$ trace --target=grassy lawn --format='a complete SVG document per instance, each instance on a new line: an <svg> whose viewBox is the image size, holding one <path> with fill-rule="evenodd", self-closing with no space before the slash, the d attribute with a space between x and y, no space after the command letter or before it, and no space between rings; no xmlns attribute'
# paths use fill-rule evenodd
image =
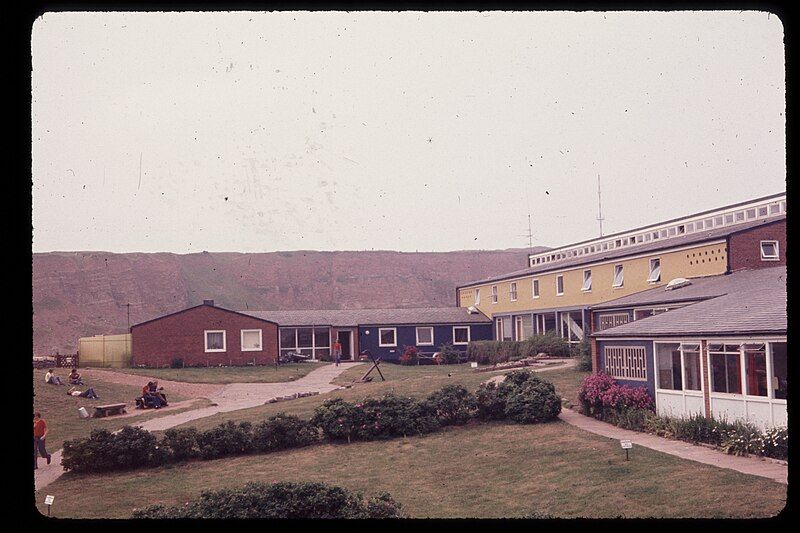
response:
<svg viewBox="0 0 800 533"><path fill-rule="evenodd" d="M387 381L381 382L376 370L371 375L375 375L375 381L356 384L350 389L334 391L324 394L219 414L186 423L182 427L194 426L201 430L208 429L228 420L259 422L277 413L282 412L304 418L310 418L315 408L325 400L331 398L342 398L349 401L361 400L366 397L376 397L388 392L415 397L424 397L448 384L461 384L474 393L479 384L498 374L489 372L476 373L467 365L442 365L406 366L391 364L381 364L380 369ZM570 368L558 370L549 370L541 373L542 377L553 382L558 393L567 398L574 398L581 381L587 373L578 372ZM359 365L344 372L333 381L340 385L352 384L353 379L359 378L369 369L369 365Z"/></svg>
<svg viewBox="0 0 800 533"><path fill-rule="evenodd" d="M41 512L46 513L42 505L45 492L56 496L52 516L76 518L126 518L134 508L156 503L177 505L197 497L202 490L238 486L250 481L322 481L370 494L385 490L404 505L405 512L414 517L519 517L534 511L558 517L764 517L776 515L785 505L787 487L772 481L685 460L637 446L627 463L617 441L595 436L561 422L536 425L486 424L450 429L422 437L345 445L324 445L264 455L195 462L169 468L150 469L134 472L79 476L67 473L35 496Z"/></svg>
<svg viewBox="0 0 800 533"><path fill-rule="evenodd" d="M129 374L140 375L181 382L196 383L226 384L235 383L268 383L292 381L301 378L317 368L328 363L319 363L305 362L284 364L277 367L269 365L259 366L237 367L177 368L135 368L113 369L116 371Z"/></svg>
<svg viewBox="0 0 800 533"><path fill-rule="evenodd" d="M60 449L65 440L88 436L92 428L105 428L113 431L127 424L131 424L161 415L161 410L149 410L136 417L89 419L81 419L78 414L78 407L84 407L91 415L94 411L93 406L126 402L129 406L129 413L135 407L134 400L141 392L141 388L105 382L98 379L86 381L87 385L77 387L80 391L92 386L100 399L93 400L65 395L70 385L57 386L45 384L43 379L45 371L36 369L33 373L34 399L33 405L34 411L40 411L48 426L47 447L49 453ZM167 397L171 403L188 399L172 394ZM65 381L69 371L56 372ZM177 410L163 411L163 415L181 412Z"/></svg>

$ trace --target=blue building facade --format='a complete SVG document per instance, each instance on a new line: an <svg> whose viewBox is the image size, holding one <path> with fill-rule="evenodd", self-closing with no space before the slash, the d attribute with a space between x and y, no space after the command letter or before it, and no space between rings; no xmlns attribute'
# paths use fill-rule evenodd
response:
<svg viewBox="0 0 800 533"><path fill-rule="evenodd" d="M492 340L493 330L491 322L486 323L446 324L428 325L424 324L404 325L382 324L376 325L360 325L358 330L360 353L367 351L374 358L380 357L384 361L397 361L403 353L406 346L415 346L421 354L430 355L441 350L442 345L446 343L452 343L455 349L465 354L469 341L486 340Z"/></svg>

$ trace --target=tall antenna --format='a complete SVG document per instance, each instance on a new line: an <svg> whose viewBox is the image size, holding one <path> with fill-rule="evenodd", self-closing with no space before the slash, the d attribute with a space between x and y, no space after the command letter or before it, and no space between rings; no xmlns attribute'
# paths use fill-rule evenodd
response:
<svg viewBox="0 0 800 533"><path fill-rule="evenodd" d="M528 214L528 232L523 235L519 235L522 237L527 237L528 239L529 254L532 253L532 233L531 218L531 214Z"/></svg>
<svg viewBox="0 0 800 533"><path fill-rule="evenodd" d="M603 235L603 221L604 219L602 215L601 193L600 182L600 176L598 172L598 187L597 191L598 199L598 215L596 219L599 223L600 237L604 236Z"/></svg>

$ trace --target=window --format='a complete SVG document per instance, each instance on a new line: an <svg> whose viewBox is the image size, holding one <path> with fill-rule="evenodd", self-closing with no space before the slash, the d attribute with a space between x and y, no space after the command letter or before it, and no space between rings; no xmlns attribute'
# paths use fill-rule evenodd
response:
<svg viewBox="0 0 800 533"><path fill-rule="evenodd" d="M474 305L479 305L480 303L480 290L481 289L477 288L475 290L475 298Z"/></svg>
<svg viewBox="0 0 800 533"><path fill-rule="evenodd" d="M688 390L701 391L700 366L700 349L699 344L693 343L656 343L656 358L658 382L658 388L669 390Z"/></svg>
<svg viewBox="0 0 800 533"><path fill-rule="evenodd" d="M737 222L740 222L745 220L745 212L743 211L739 211L735 213L735 217Z"/></svg>
<svg viewBox="0 0 800 533"><path fill-rule="evenodd" d="M537 279L533 279L532 282L532 290L533 298L539 298L539 280Z"/></svg>
<svg viewBox="0 0 800 533"><path fill-rule="evenodd" d="M734 215L732 214L726 214L725 217L725 224L732 224L733 222Z"/></svg>
<svg viewBox="0 0 800 533"><path fill-rule="evenodd" d="M741 394L741 379L740 346L737 344L710 344L708 348L711 367L711 386L712 392L716 392L737 394Z"/></svg>
<svg viewBox="0 0 800 533"><path fill-rule="evenodd" d="M645 360L645 348L638 346L606 346L604 349L604 369L606 373L613 377L622 379L646 381L647 375Z"/></svg>
<svg viewBox="0 0 800 533"><path fill-rule="evenodd" d="M713 228L714 224L714 222L712 218L708 218L710 219L705 219L704 223L704 227L707 229L709 229Z"/></svg>
<svg viewBox="0 0 800 533"><path fill-rule="evenodd" d="M770 346L772 357L772 374L771 385L774 394L774 398L786 400L787 396L787 380L788 376L787 357L787 342L772 342Z"/></svg>
<svg viewBox="0 0 800 533"><path fill-rule="evenodd" d="M760 241L761 255L761 261L774 261L779 260L779 256L778 241Z"/></svg>
<svg viewBox="0 0 800 533"><path fill-rule="evenodd" d="M704 223L701 219L700 221L696 221L695 226L696 230L702 230L704 226Z"/></svg>
<svg viewBox="0 0 800 533"><path fill-rule="evenodd" d="M776 203L769 205L769 208L770 214L778 214L780 211L780 204Z"/></svg>
<svg viewBox="0 0 800 533"><path fill-rule="evenodd" d="M511 284L510 282L510 297L511 301L516 301L517 299L517 284L516 282L512 282Z"/></svg>
<svg viewBox="0 0 800 533"><path fill-rule="evenodd" d="M760 344L744 344L745 368L747 394L753 396L759 396L768 397L766 353L766 345L762 343Z"/></svg>
<svg viewBox="0 0 800 533"><path fill-rule="evenodd" d="M226 352L226 332L223 330L207 330L204 332L205 342L205 352Z"/></svg>
<svg viewBox="0 0 800 533"><path fill-rule="evenodd" d="M494 304L498 302L498 294L497 287L498 286L494 285L491 288L491 295L492 303Z"/></svg>
<svg viewBox="0 0 800 533"><path fill-rule="evenodd" d="M467 345L470 341L470 326L453 326L453 345Z"/></svg>
<svg viewBox="0 0 800 533"><path fill-rule="evenodd" d="M433 327L416 327L416 345L429 346L434 344Z"/></svg>
<svg viewBox="0 0 800 533"><path fill-rule="evenodd" d="M262 351L262 329L256 329L254 330L241 330L241 347L242 351Z"/></svg>
<svg viewBox="0 0 800 533"><path fill-rule="evenodd" d="M379 347L393 347L397 346L396 337L396 328L379 328Z"/></svg>
<svg viewBox="0 0 800 533"><path fill-rule="evenodd" d="M758 216L761 217L767 216L768 212L768 210L767 206L762 206L758 208Z"/></svg>
<svg viewBox="0 0 800 533"><path fill-rule="evenodd" d="M291 352L309 356L313 359L318 359L324 356L330 355L330 329L327 327L283 327L279 329L280 353L285 354Z"/></svg>
<svg viewBox="0 0 800 533"><path fill-rule="evenodd" d="M618 326L629 322L629 315L626 313L611 313L599 315L599 320L598 329L603 330Z"/></svg>
<svg viewBox="0 0 800 533"><path fill-rule="evenodd" d="M690 223L686 224L686 232L689 233L693 232L695 228L695 224L693 223ZM702 224L702 222L699 222L699 224Z"/></svg>
<svg viewBox="0 0 800 533"><path fill-rule="evenodd" d="M670 229L669 227L668 234L670 236L675 236L677 232L677 231L676 227L671 227Z"/></svg>
<svg viewBox="0 0 800 533"><path fill-rule="evenodd" d="M685 225L681 225L677 227L677 234L681 235L686 233L686 230Z"/></svg>
<svg viewBox="0 0 800 533"><path fill-rule="evenodd" d="M756 218L756 209L754 208L752 209L748 209L746 212L746 218L749 220L755 218Z"/></svg>
<svg viewBox="0 0 800 533"><path fill-rule="evenodd" d="M647 281L652 283L659 282L661 278L660 265L660 258L650 259L650 272Z"/></svg>
<svg viewBox="0 0 800 533"><path fill-rule="evenodd" d="M585 292L591 291L592 287L592 274L591 270L585 270L583 274L583 284L581 290Z"/></svg>
<svg viewBox="0 0 800 533"><path fill-rule="evenodd" d="M721 216L719 216L714 218L714 224L717 228L718 227L723 225L723 217Z"/></svg>
<svg viewBox="0 0 800 533"><path fill-rule="evenodd" d="M564 291L564 286L563 275L558 275L556 278L556 294L559 295L563 295Z"/></svg>
<svg viewBox="0 0 800 533"><path fill-rule="evenodd" d="M614 279L611 287L622 287L624 282L624 278L623 265L615 265L614 270Z"/></svg>

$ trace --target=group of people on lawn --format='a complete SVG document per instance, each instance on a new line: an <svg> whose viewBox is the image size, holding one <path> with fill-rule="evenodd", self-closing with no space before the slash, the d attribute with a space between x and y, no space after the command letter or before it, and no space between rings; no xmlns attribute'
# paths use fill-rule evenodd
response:
<svg viewBox="0 0 800 533"><path fill-rule="evenodd" d="M83 397L91 399L99 399L93 388L89 388L83 391L77 389L77 385L84 385L80 373L78 373L77 368L72 368L71 372L68 377L69 384L72 385L66 393L68 395L78 397ZM55 373L54 369L49 369L45 376L45 381L47 384L58 385L65 385L60 378Z"/></svg>
<svg viewBox="0 0 800 533"><path fill-rule="evenodd" d="M158 380L154 381L151 381L142 387L142 396L136 399L136 404L137 408L153 408L158 409L168 405L166 396L163 392L163 387L158 387Z"/></svg>

